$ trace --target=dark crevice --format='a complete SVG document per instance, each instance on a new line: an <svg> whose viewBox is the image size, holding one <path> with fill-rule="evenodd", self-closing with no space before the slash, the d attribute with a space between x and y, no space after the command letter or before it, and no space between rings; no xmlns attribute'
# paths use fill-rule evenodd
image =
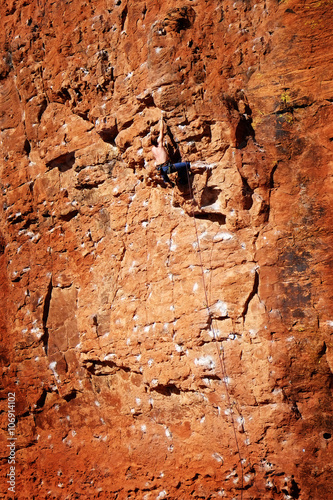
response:
<svg viewBox="0 0 333 500"><path fill-rule="evenodd" d="M230 111L234 110L239 111L237 102L234 97L230 96L229 94L225 94L223 97L223 99L228 110Z"/></svg>
<svg viewBox="0 0 333 500"><path fill-rule="evenodd" d="M36 218L31 218L31 214L32 213L28 212L24 214L17 213L19 214L13 214L7 217L9 218L7 219L9 224L18 224L24 222L24 223L20 228L20 230L27 229L32 225L34 224L38 224L38 219ZM28 216L29 217L25 220L24 221L24 216Z"/></svg>
<svg viewBox="0 0 333 500"><path fill-rule="evenodd" d="M118 133L117 127L113 128L107 129L105 129L97 132L101 139L105 142L112 145L112 146L116 146L115 139Z"/></svg>
<svg viewBox="0 0 333 500"><path fill-rule="evenodd" d="M258 293L259 283L259 275L257 271L255 271L255 275L254 279L253 288L246 301L244 307L242 315L243 319L245 319L246 313L247 315L249 305L254 296Z"/></svg>
<svg viewBox="0 0 333 500"><path fill-rule="evenodd" d="M27 155L28 157L31 151L31 147L30 142L26 138L23 148L24 150Z"/></svg>
<svg viewBox="0 0 333 500"><path fill-rule="evenodd" d="M304 109L312 106L314 102L306 101L301 103L295 104L290 104L284 103L284 108L277 111L276 110L276 115L282 115L287 113L291 113L292 114L294 110L300 109Z"/></svg>
<svg viewBox="0 0 333 500"><path fill-rule="evenodd" d="M115 363L111 361L91 360L84 360L84 365L88 372L93 375L100 376L106 376L114 374L116 371L121 370L125 372L130 372L131 370L129 367L123 366L119 366ZM104 367L107 371L102 371ZM136 373L138 372L134 372L133 369L132 372Z"/></svg>
<svg viewBox="0 0 333 500"><path fill-rule="evenodd" d="M235 136L236 140L236 145L237 149L241 149L245 148L247 144L249 139L251 138L255 141L255 132L252 126L252 118L246 114L240 116L240 119L236 128Z"/></svg>
<svg viewBox="0 0 333 500"><path fill-rule="evenodd" d="M200 478L202 476L198 473L195 473L195 474L190 480L193 482ZM205 477L210 477L210 475L206 475Z"/></svg>
<svg viewBox="0 0 333 500"><path fill-rule="evenodd" d="M77 113L76 111L77 116L78 116L84 120L90 123L92 122L89 119L88 115L89 111L78 111Z"/></svg>
<svg viewBox="0 0 333 500"><path fill-rule="evenodd" d="M73 166L75 162L75 152L69 152L49 161L46 165L48 169L58 168L60 172L65 172L71 169Z"/></svg>
<svg viewBox="0 0 333 500"><path fill-rule="evenodd" d="M168 396L169 398L173 394L179 395L181 391L180 390L176 385L172 384L167 384L169 385L158 385L150 390L153 390L164 396Z"/></svg>
<svg viewBox="0 0 333 500"><path fill-rule="evenodd" d="M64 396L63 395L63 399L64 399L68 402L76 398L77 396L77 392L74 388L70 393Z"/></svg>
<svg viewBox="0 0 333 500"><path fill-rule="evenodd" d="M20 230L24 230L29 229L31 225L39 224L38 223L38 219L28 217L25 221L24 219L22 215L23 214L19 214L14 220L9 220L10 225L11 224L15 224L24 222L24 223L21 227L20 225Z"/></svg>
<svg viewBox="0 0 333 500"><path fill-rule="evenodd" d="M140 103L140 107L138 110L138 112L140 112L149 107L155 107L155 104L154 99L152 93L147 90L141 94L135 97L137 98L137 99Z"/></svg>
<svg viewBox="0 0 333 500"><path fill-rule="evenodd" d="M36 408L39 409L43 408L43 407L45 404L46 399L48 391L47 392L44 388L40 397L37 401L36 404Z"/></svg>
<svg viewBox="0 0 333 500"><path fill-rule="evenodd" d="M191 23L189 19L183 18L179 18L181 19L178 19L176 27L176 32L179 33L183 30L185 30L191 27Z"/></svg>
<svg viewBox="0 0 333 500"><path fill-rule="evenodd" d="M79 214L79 212L78 210L74 210L66 214L61 215L60 218L62 220L68 222Z"/></svg>
<svg viewBox="0 0 333 500"><path fill-rule="evenodd" d="M297 403L295 400L294 403L292 405L291 410L293 414L296 419L297 420L302 419L302 416L297 405Z"/></svg>
<svg viewBox="0 0 333 500"><path fill-rule="evenodd" d="M63 104L64 103L67 101L71 100L71 96L69 92L66 88L62 88L58 93L57 91L57 96L59 97Z"/></svg>
<svg viewBox="0 0 333 500"><path fill-rule="evenodd" d="M82 94L79 89L74 89L76 96L76 102L80 103L82 100L82 96L83 98Z"/></svg>
<svg viewBox="0 0 333 500"><path fill-rule="evenodd" d="M276 171L278 164L275 164L271 172L269 182L269 187L270 189L274 189L275 186L274 181L274 175Z"/></svg>
<svg viewBox="0 0 333 500"><path fill-rule="evenodd" d="M38 224L38 218L32 218L28 217L25 222L23 226L22 225L22 229L28 229L30 226L34 224Z"/></svg>
<svg viewBox="0 0 333 500"><path fill-rule="evenodd" d="M175 8L171 9L164 20L164 25L169 27L171 31L178 33L185 30L189 29L193 24L195 20L196 15L194 10L192 7L184 6L185 7Z"/></svg>
<svg viewBox="0 0 333 500"><path fill-rule="evenodd" d="M4 239L3 235L0 235L0 255L3 255L5 251L6 245L5 239Z"/></svg>
<svg viewBox="0 0 333 500"><path fill-rule="evenodd" d="M92 319L93 319L93 324L96 330L96 334L98 338L100 336L98 331L98 327L99 327L97 314L95 314Z"/></svg>
<svg viewBox="0 0 333 500"><path fill-rule="evenodd" d="M49 332L47 327L47 323L49 312L53 286L52 283L52 279L51 277L48 287L46 295L44 300L43 315L42 320L43 328L43 332L44 332L41 338L41 340L43 344L46 356L48 354L48 350Z"/></svg>
<svg viewBox="0 0 333 500"><path fill-rule="evenodd" d="M126 20L128 12L128 11L127 4L121 14L121 31L125 30L124 29L124 27Z"/></svg>
<svg viewBox="0 0 333 500"><path fill-rule="evenodd" d="M84 183L81 183L77 185L75 185L75 189L80 190L87 190L100 187L98 186L102 184L105 182L105 179L100 179L102 180L88 182Z"/></svg>
<svg viewBox="0 0 333 500"><path fill-rule="evenodd" d="M206 380L214 380L221 381L221 377L217 375L205 375L203 378Z"/></svg>
<svg viewBox="0 0 333 500"><path fill-rule="evenodd" d="M196 393L196 391L195 390L187 389L181 389L174 384L168 384L164 385L160 384L155 387L150 387L149 389L151 392L154 391L164 396L169 397L173 395L178 395L186 393Z"/></svg>
<svg viewBox="0 0 333 500"><path fill-rule="evenodd" d="M318 354L318 357L322 357L326 352L327 348L326 343L324 342L322 347Z"/></svg>
<svg viewBox="0 0 333 500"><path fill-rule="evenodd" d="M44 99L40 105L37 117L39 124L44 113L46 109L48 104L46 99Z"/></svg>
<svg viewBox="0 0 333 500"><path fill-rule="evenodd" d="M17 214L12 214L8 216L7 220L9 224L15 224L23 222L23 218L21 213Z"/></svg>
<svg viewBox="0 0 333 500"><path fill-rule="evenodd" d="M220 213L215 213L202 212L198 213L195 213L194 216L196 219L207 220L208 220L212 222L216 222L220 224L221 225L225 225L226 223L226 217L225 215Z"/></svg>
<svg viewBox="0 0 333 500"><path fill-rule="evenodd" d="M289 494L293 499L298 499L300 496L300 491L301 491L299 487L294 479L291 480L291 485L290 489Z"/></svg>
<svg viewBox="0 0 333 500"><path fill-rule="evenodd" d="M250 210L253 204L253 201L252 196L254 192L249 185L246 178L242 176L241 176L243 187L242 186L243 204L243 208L246 210Z"/></svg>

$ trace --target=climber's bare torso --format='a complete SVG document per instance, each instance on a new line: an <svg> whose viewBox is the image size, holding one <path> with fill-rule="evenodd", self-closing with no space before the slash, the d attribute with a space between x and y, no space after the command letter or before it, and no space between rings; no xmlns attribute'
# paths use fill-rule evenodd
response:
<svg viewBox="0 0 333 500"><path fill-rule="evenodd" d="M168 159L168 154L166 150L163 145L158 145L157 147L155 146L152 147L152 153L154 157L156 165L160 165L165 163Z"/></svg>
<svg viewBox="0 0 333 500"><path fill-rule="evenodd" d="M152 153L154 157L156 165L160 165L163 164L168 161L168 153L166 149L163 145L164 131L164 127L163 118L164 114L162 111L162 114L160 122L160 131L157 143L157 146L153 146L152 149Z"/></svg>

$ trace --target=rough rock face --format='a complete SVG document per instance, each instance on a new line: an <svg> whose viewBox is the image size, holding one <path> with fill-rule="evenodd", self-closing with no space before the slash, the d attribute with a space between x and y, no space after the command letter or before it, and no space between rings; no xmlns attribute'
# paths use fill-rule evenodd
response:
<svg viewBox="0 0 333 500"><path fill-rule="evenodd" d="M332 499L332 387L333 353L332 245L333 97L332 0L185 1L77 0L4 0L0 6L1 176L2 197L0 230L2 407L1 422L1 477L9 473L7 392L16 392L16 494L2 489L7 498L192 499ZM193 162L189 186L166 187L152 174L151 137L156 132L161 109L165 110L170 154Z"/></svg>

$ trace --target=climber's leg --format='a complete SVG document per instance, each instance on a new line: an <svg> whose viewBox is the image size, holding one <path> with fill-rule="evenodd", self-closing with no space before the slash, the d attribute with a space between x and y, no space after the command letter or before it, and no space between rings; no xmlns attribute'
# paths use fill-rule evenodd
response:
<svg viewBox="0 0 333 500"><path fill-rule="evenodd" d="M189 172L190 170L190 162L181 162L179 163L174 163L173 166L176 169L173 171L177 171L181 169L188 169Z"/></svg>
<svg viewBox="0 0 333 500"><path fill-rule="evenodd" d="M168 174L173 172L175 170L172 170L172 165L168 163L164 163L166 164L159 165L157 168L157 169L161 174L165 183L168 184L168 183L173 187L174 187L174 183L172 182L168 176Z"/></svg>
<svg viewBox="0 0 333 500"><path fill-rule="evenodd" d="M178 173L178 178L180 185L184 185L188 184L188 172L190 172L190 162L179 162L181 163L177 163L173 164L174 169L173 171Z"/></svg>

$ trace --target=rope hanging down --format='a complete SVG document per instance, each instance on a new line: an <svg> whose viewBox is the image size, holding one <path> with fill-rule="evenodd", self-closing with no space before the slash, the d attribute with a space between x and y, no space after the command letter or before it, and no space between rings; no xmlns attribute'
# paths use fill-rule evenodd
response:
<svg viewBox="0 0 333 500"><path fill-rule="evenodd" d="M196 221L193 208L192 215L194 224L197 246L197 252L199 257L205 301L205 306L207 310L207 313L211 323L210 326L215 344L221 370L222 378L224 382L227 400L227 405L229 409L235 442L241 470L241 500L243 499L244 477L244 472L243 463L236 431L236 427L234 419L230 395L228 387L227 376L224 357L224 350L222 344L219 346L217 332L214 326L214 320L209 304L206 284L205 282L204 269L201 252L200 243ZM196 204L191 184L189 174L188 168L186 165L187 180L191 199Z"/></svg>

